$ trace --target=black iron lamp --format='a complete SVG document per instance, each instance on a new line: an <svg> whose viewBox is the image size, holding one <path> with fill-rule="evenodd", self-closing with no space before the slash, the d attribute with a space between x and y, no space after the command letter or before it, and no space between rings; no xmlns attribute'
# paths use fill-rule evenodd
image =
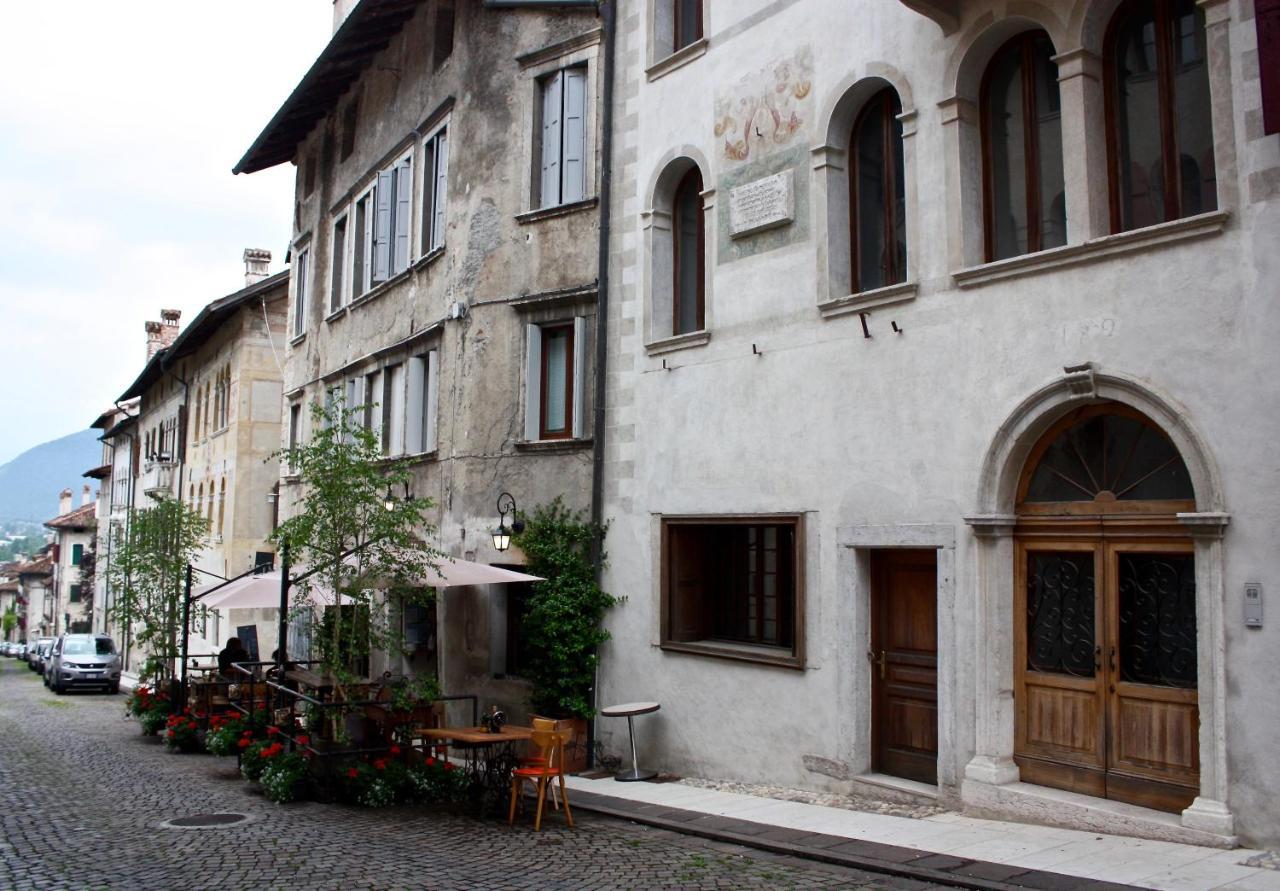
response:
<svg viewBox="0 0 1280 891"><path fill-rule="evenodd" d="M504 492L497 499L497 507L500 513L500 519L499 526L493 531L492 536L494 547L498 552L505 552L509 548L512 534L518 534L524 531L525 525L522 521L516 518L516 504L511 494ZM510 528L506 525L506 517L510 514L513 518Z"/></svg>
<svg viewBox="0 0 1280 891"><path fill-rule="evenodd" d="M397 505L402 501L406 503L414 501L414 495L410 492L408 481L403 482L403 499L397 499L392 490L392 485L388 482L384 499L384 506L387 511L394 511Z"/></svg>

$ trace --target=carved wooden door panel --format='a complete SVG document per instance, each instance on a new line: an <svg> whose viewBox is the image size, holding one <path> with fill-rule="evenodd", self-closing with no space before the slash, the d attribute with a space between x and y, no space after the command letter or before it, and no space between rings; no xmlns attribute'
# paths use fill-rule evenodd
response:
<svg viewBox="0 0 1280 891"><path fill-rule="evenodd" d="M937 783L937 559L935 550L884 550L872 552L871 641L873 768L881 772L931 784Z"/></svg>

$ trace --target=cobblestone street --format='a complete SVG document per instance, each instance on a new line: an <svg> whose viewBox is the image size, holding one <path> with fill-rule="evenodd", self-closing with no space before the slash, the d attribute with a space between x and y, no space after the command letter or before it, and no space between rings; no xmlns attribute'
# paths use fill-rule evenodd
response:
<svg viewBox="0 0 1280 891"><path fill-rule="evenodd" d="M927 888L923 883L791 859L579 812L577 830L568 830L555 814L538 835L526 824L514 828L415 808L367 810L312 803L277 806L264 799L239 777L234 758L169 754L156 738L143 738L136 723L123 717L124 697L78 692L56 697L18 660L0 659L0 889L218 889L581 888ZM252 821L224 829L164 829L159 824L177 818L216 813L247 813Z"/></svg>

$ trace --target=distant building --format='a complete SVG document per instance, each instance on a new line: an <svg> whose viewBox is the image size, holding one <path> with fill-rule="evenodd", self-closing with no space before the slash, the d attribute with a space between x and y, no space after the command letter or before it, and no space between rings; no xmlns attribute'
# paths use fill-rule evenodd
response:
<svg viewBox="0 0 1280 891"><path fill-rule="evenodd" d="M26 629L27 639L43 636L51 636L54 632L53 561L52 552L53 546L49 545L32 560L15 567L18 584L17 601L20 621Z"/></svg>
<svg viewBox="0 0 1280 891"><path fill-rule="evenodd" d="M54 533L52 597L53 635L64 632L77 633L92 631L93 589L85 585L82 570L91 570L92 553L95 549L97 533L97 500L91 496L90 485L84 485L80 506L72 509L72 490L64 489L60 496L58 516L43 524Z"/></svg>

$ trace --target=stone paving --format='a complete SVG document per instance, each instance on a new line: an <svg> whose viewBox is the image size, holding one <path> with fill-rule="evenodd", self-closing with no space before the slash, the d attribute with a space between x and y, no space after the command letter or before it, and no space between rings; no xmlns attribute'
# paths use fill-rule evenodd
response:
<svg viewBox="0 0 1280 891"><path fill-rule="evenodd" d="M123 716L124 697L92 693L50 694L18 660L0 659L0 889L47 889L341 889L886 888L925 889L940 886L776 855L581 812L575 815L578 829L568 830L557 813L546 819L542 833L416 808L366 810L312 803L277 806L265 800L238 776L234 758L172 754ZM251 821L231 828L160 829L162 821L214 813L247 813Z"/></svg>

